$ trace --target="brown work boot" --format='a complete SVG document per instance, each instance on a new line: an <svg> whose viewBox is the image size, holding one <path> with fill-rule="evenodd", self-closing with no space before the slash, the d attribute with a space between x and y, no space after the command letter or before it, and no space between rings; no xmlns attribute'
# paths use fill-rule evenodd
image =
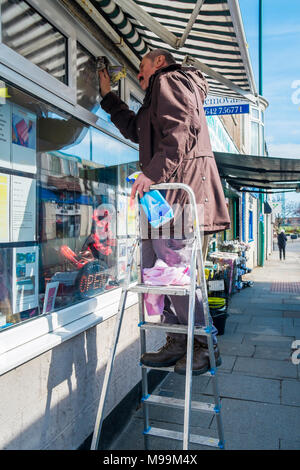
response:
<svg viewBox="0 0 300 470"><path fill-rule="evenodd" d="M185 355L186 351L186 335L178 338L167 336L166 340L166 344L161 347L157 352L147 352L142 355L140 360L142 364L151 367L168 367L174 365L181 358Z"/></svg>
<svg viewBox="0 0 300 470"><path fill-rule="evenodd" d="M207 340L202 340L194 339L193 364L192 375L200 375L205 373L211 368L209 358L209 352L207 342ZM174 372L182 375L186 375L186 361L187 355L185 354L176 364L174 368ZM214 351L216 366L220 366L222 362L219 349L217 343L214 346Z"/></svg>

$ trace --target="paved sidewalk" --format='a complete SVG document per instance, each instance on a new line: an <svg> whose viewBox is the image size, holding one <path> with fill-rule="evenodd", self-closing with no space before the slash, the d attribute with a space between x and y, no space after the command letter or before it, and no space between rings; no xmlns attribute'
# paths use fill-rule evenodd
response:
<svg viewBox="0 0 300 470"><path fill-rule="evenodd" d="M300 282L300 240L288 241L286 261L279 261L278 251L274 252L263 268L256 268L246 277L254 281L254 286L235 294L232 298L229 310L230 316L227 320L225 334L219 337L219 342L223 363L218 372L226 448L238 450L271 449L300 449L300 366L291 362L291 344L296 339L300 339L300 291L293 293L288 292L294 282ZM126 428L114 443L111 449L130 450L144 449L142 409L138 409ZM150 405L150 425L182 432L183 412L172 408ZM217 437L216 419L209 414L192 412L191 425L191 433ZM184 393L185 377L171 372L156 389L155 394L182 398ZM198 376L193 378L192 400L213 402L211 376ZM150 450L182 450L182 442L149 436ZM212 448L190 444L191 450ZM280 285L273 283L281 281L289 284ZM286 292L280 292L283 287Z"/></svg>

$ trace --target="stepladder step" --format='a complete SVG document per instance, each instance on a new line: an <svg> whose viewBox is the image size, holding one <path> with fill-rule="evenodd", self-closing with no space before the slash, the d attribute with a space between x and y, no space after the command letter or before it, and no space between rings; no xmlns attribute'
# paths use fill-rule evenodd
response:
<svg viewBox="0 0 300 470"><path fill-rule="evenodd" d="M188 333L188 325L176 324L159 323L151 322L143 322L138 325L141 329L162 329L169 332L178 333ZM211 333L212 329L210 326L206 327L201 327L195 326L194 329L194 335L200 335L207 336Z"/></svg>
<svg viewBox="0 0 300 470"><path fill-rule="evenodd" d="M166 406L176 408L184 409L185 404L185 400L176 398L156 395L149 395L141 400L142 402L146 402L149 404ZM214 404L194 401L191 401L191 410L195 411L211 413L218 413L219 411Z"/></svg>
<svg viewBox="0 0 300 470"><path fill-rule="evenodd" d="M183 433L181 432L159 428L151 427L145 431L144 434L152 436L160 437L182 441L183 439ZM223 448L222 442L218 439L210 437L197 435L191 433L189 437L189 442L195 444L206 446Z"/></svg>
<svg viewBox="0 0 300 470"><path fill-rule="evenodd" d="M189 285L179 286L173 285L175 286L152 286L145 284L136 284L136 285L129 286L128 291L137 293L158 294L172 295L185 296L189 295L190 291L190 287Z"/></svg>

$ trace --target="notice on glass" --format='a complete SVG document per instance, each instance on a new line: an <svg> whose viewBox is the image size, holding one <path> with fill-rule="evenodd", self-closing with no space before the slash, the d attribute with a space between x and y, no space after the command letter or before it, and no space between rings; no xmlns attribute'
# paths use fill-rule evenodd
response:
<svg viewBox="0 0 300 470"><path fill-rule="evenodd" d="M120 236L126 236L127 234L127 196L119 194L118 193L117 202L117 235Z"/></svg>
<svg viewBox="0 0 300 470"><path fill-rule="evenodd" d="M12 287L13 293L12 297L13 303L13 314L25 311L38 306L38 247L34 246L13 248L13 270Z"/></svg>
<svg viewBox="0 0 300 470"><path fill-rule="evenodd" d="M59 282L48 282L46 286L43 309L43 314L52 312L54 309L55 301L59 284Z"/></svg>
<svg viewBox="0 0 300 470"><path fill-rule="evenodd" d="M12 124L11 128L12 140L12 168L16 170L27 172L36 173L36 139L37 141L36 132L36 115L33 113L25 109L15 105L12 105Z"/></svg>
<svg viewBox="0 0 300 470"><path fill-rule="evenodd" d="M11 168L11 109L11 104L6 103L4 104L0 104L0 166L7 168Z"/></svg>
<svg viewBox="0 0 300 470"><path fill-rule="evenodd" d="M9 204L10 182L10 176L5 174L0 174L0 222L1 220L0 227L0 242L10 242L9 223Z"/></svg>
<svg viewBox="0 0 300 470"><path fill-rule="evenodd" d="M12 185L11 192L12 234L12 242L27 241L36 241L36 180L29 178L12 175L11 187Z"/></svg>

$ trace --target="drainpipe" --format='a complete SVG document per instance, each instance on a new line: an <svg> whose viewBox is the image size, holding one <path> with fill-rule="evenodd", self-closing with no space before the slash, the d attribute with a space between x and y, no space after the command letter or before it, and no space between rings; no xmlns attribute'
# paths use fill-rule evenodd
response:
<svg viewBox="0 0 300 470"><path fill-rule="evenodd" d="M264 203L264 194L259 193L259 247L258 266L264 266L264 255L265 244L264 221L263 209ZM262 65L263 67L262 60L262 28L263 6L263 0L259 0L259 95L262 96L263 92L263 78ZM262 133L259 131L259 140Z"/></svg>

